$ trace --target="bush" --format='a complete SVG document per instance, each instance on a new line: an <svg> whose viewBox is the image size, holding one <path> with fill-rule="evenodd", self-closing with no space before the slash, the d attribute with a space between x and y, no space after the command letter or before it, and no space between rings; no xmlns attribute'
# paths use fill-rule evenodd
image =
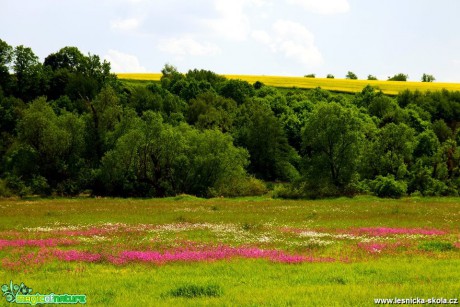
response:
<svg viewBox="0 0 460 307"><path fill-rule="evenodd" d="M7 187L7 184L5 180L0 179L0 197L11 197L13 194L11 190Z"/></svg>
<svg viewBox="0 0 460 307"><path fill-rule="evenodd" d="M454 249L454 247L452 243L446 242L432 241L430 242L425 242L420 244L418 248L421 250L426 251L449 251Z"/></svg>
<svg viewBox="0 0 460 307"><path fill-rule="evenodd" d="M253 85L254 89L258 90L265 86L265 84L259 81L256 81Z"/></svg>
<svg viewBox="0 0 460 307"><path fill-rule="evenodd" d="M209 189L209 196L212 197L226 196L227 197L252 196L258 196L266 194L268 190L264 182L260 180L253 177L249 177L247 178L233 178L229 180L225 180L224 182L220 182L216 187Z"/></svg>
<svg viewBox="0 0 460 307"><path fill-rule="evenodd" d="M13 192L14 194L19 196L20 197L24 197L24 196L32 194L32 189L26 185L24 181L20 178L16 176L11 176L6 178L6 188Z"/></svg>
<svg viewBox="0 0 460 307"><path fill-rule="evenodd" d="M184 285L186 286L181 286L177 288L170 291L170 295L174 297L194 298L197 297L217 297L221 296L223 291L221 287L217 285L208 285L204 286L192 285Z"/></svg>
<svg viewBox="0 0 460 307"><path fill-rule="evenodd" d="M35 176L31 179L30 184L31 191L33 194L37 194L41 196L46 196L51 194L51 190L49 185L46 179L42 176Z"/></svg>
<svg viewBox="0 0 460 307"><path fill-rule="evenodd" d="M394 176L391 175L386 177L382 176L378 176L371 184L371 191L379 197L384 198L399 198L405 195L407 191L407 184L403 181L395 180Z"/></svg>
<svg viewBox="0 0 460 307"><path fill-rule="evenodd" d="M275 186L272 195L273 198L294 199L298 199L306 197L305 193L305 189L303 185L299 184L280 184Z"/></svg>

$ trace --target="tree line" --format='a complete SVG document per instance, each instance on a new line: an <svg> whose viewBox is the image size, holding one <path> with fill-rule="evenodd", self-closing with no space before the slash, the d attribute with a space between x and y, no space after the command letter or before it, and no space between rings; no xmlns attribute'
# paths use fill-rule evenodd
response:
<svg viewBox="0 0 460 307"><path fill-rule="evenodd" d="M403 81L405 82L410 77L406 74L402 73L398 73L392 77L388 77L387 81ZM421 78L421 82L433 82L436 80L434 76L429 74L424 73ZM345 76L346 79L353 80L358 80L358 76L353 72L349 71L348 72ZM316 78L316 74L312 73L304 75L305 78ZM369 74L367 78L367 80L378 80L376 76ZM333 79L336 77L332 74L327 74L326 78L329 79Z"/></svg>
<svg viewBox="0 0 460 307"><path fill-rule="evenodd" d="M307 197L311 198L372 193L384 197L399 197L405 195L457 195L460 187L460 135L459 131L460 105L460 92L415 92L405 91L394 97L387 96L369 85L355 95L328 92L319 88L311 90L273 88L258 82L252 84L239 80L230 80L211 71L194 69L182 74L173 65L165 65L160 82L132 82L119 80L110 70L110 64L95 55L83 55L76 47L65 47L46 57L42 64L30 48L22 46L12 47L0 39L0 195L77 195L81 193L128 197L164 197L185 193L203 197L257 195L265 193L274 186L273 196L293 198Z"/></svg>

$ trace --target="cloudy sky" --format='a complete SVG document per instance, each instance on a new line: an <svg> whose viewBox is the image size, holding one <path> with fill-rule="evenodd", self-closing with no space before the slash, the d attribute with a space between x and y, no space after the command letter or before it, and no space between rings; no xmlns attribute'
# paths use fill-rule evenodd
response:
<svg viewBox="0 0 460 307"><path fill-rule="evenodd" d="M250 74L302 76L311 72L322 78L329 73L342 78L350 69L363 79L372 74L382 79L400 72L408 74L410 80L419 80L423 73L433 74L438 81L460 82L460 0L276 0L51 0L0 0L0 38L14 46L22 44L31 47L41 59L65 46L75 46L85 53L97 54L111 62L113 72L159 72L166 63L174 64L182 73L192 68L208 69L223 74Z"/></svg>

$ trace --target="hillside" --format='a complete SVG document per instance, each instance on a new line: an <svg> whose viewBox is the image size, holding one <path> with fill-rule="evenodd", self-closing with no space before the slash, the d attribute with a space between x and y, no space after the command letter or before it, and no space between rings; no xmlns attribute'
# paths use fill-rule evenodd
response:
<svg viewBox="0 0 460 307"><path fill-rule="evenodd" d="M417 90L422 91L433 91L445 89L452 91L460 91L460 83L416 82L384 81L336 79L316 78L295 77L275 76L238 75L224 75L230 79L240 79L252 83L259 81L270 86L290 88L290 87L307 88L305 89L321 87L322 89L339 92L355 93L361 91L366 85L370 85L381 90L384 93L390 95L396 95L403 90L408 89L413 91ZM140 80L146 80L159 81L161 77L161 73L120 73L116 75L121 79Z"/></svg>

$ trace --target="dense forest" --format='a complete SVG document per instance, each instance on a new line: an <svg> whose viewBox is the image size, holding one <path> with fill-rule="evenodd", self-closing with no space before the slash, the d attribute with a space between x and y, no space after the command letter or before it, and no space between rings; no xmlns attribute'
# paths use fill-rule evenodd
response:
<svg viewBox="0 0 460 307"><path fill-rule="evenodd" d="M0 196L19 195L75 195L82 194L130 197L164 197L184 193L202 197L260 195L272 190L273 196L295 198L306 197L313 198L346 195L373 194L383 197L398 197L406 195L457 195L460 187L460 135L459 131L460 107L460 92L403 92L395 97L386 96L377 89L368 86L355 95L329 92L319 88L311 90L268 87L260 82L252 84L239 80L230 80L206 70L191 70L184 74L171 65L165 65L160 83L120 81L111 71L110 64L96 55L84 55L76 47L65 47L46 57L43 64L30 48L22 46L12 47L0 39Z"/></svg>

